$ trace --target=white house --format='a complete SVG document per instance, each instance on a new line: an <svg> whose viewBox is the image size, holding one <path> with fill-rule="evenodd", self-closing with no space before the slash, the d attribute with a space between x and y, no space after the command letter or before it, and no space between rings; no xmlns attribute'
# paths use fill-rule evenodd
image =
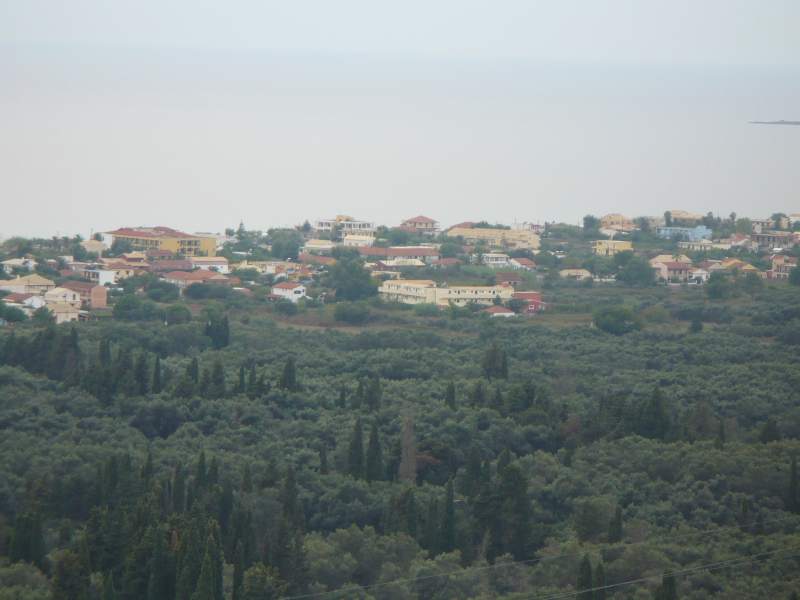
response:
<svg viewBox="0 0 800 600"><path fill-rule="evenodd" d="M481 259L484 265L493 268L502 268L509 267L509 255L502 253L485 253L481 255Z"/></svg>
<svg viewBox="0 0 800 600"><path fill-rule="evenodd" d="M115 271L106 269L96 268L85 269L82 273L84 279L98 285L112 285L116 283L117 275Z"/></svg>
<svg viewBox="0 0 800 600"><path fill-rule="evenodd" d="M68 304L77 308L81 308L82 300L79 292L69 289L61 287L57 287L44 293L44 298L47 305L56 304Z"/></svg>
<svg viewBox="0 0 800 600"><path fill-rule="evenodd" d="M343 245L346 247L369 247L373 245L374 241L374 236L367 234L346 234L343 239Z"/></svg>
<svg viewBox="0 0 800 600"><path fill-rule="evenodd" d="M274 299L285 299L293 302L297 302L301 299L306 297L306 288L302 284L295 282L284 281L272 286L271 292Z"/></svg>
<svg viewBox="0 0 800 600"><path fill-rule="evenodd" d="M4 272L11 275L15 269L22 270L33 271L36 266L36 261L28 258L14 258L5 260L0 263Z"/></svg>
<svg viewBox="0 0 800 600"><path fill-rule="evenodd" d="M193 268L198 268L204 270L211 270L219 273L226 274L230 273L228 259L222 256L206 257L208 256L193 256L187 257Z"/></svg>

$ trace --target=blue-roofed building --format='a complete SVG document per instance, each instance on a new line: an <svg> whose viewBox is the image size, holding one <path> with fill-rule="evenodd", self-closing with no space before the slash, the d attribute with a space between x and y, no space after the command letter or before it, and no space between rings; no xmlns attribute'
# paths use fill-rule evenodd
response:
<svg viewBox="0 0 800 600"><path fill-rule="evenodd" d="M676 239L695 242L704 239L711 239L712 235L712 230L704 225L700 225L695 227L670 227L662 226L657 228L656 232L659 237L665 239Z"/></svg>

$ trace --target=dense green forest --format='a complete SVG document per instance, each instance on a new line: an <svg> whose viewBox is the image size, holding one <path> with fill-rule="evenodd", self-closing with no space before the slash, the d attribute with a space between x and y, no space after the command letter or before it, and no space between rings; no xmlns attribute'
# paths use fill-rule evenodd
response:
<svg viewBox="0 0 800 600"><path fill-rule="evenodd" d="M305 322L237 298L199 300L173 320L140 309L143 302L131 294L112 318L58 327L37 318L2 330L0 342L0 599L162 599L199 600L291 598L459 599L470 598L688 599L793 597L800 563L800 508L795 457L800 447L800 297L796 287L773 284L715 299L702 290L563 286L550 296L551 314L507 322L456 311L412 311L370 300L359 308L371 314L368 324L312 326L308 317L327 308L308 308Z"/></svg>

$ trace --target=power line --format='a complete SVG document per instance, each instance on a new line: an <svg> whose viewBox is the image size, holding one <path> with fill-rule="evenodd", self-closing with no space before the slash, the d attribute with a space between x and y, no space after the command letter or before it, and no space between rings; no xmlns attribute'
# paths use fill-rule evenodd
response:
<svg viewBox="0 0 800 600"><path fill-rule="evenodd" d="M362 586L354 586L350 589L366 590L407 583L411 583L444 577L457 576L468 572L472 573L515 566L532 565L537 563L565 558L581 558L586 552L575 553L547 556L531 559L488 565L481 567L473 567L468 570L464 569L418 577L396 579L388 582L380 582ZM732 525L724 527L715 527L683 534L668 536L658 540L648 539L635 542L629 542L618 544L626 547L648 543L673 541L696 536L723 532L730 530L741 530L742 525ZM343 590L339 589L284 597L283 600L299 600L324 597L339 593ZM764 525L784 522L798 519L794 514L790 516L762 522ZM573 596L576 592L570 592Z"/></svg>
<svg viewBox="0 0 800 600"><path fill-rule="evenodd" d="M559 592L555 594L544 596L532 596L528 600L557 600L563 598L573 597L577 594L582 593L619 588L636 583L660 579L665 575L683 575L703 570L712 570L749 563L761 558L774 555L780 552L800 549L800 546L793 546L793 547L781 549L750 555L745 558L728 559L728 560L672 571L659 575L647 576L607 585L566 592ZM782 557L783 558L791 558L800 557L800 552Z"/></svg>

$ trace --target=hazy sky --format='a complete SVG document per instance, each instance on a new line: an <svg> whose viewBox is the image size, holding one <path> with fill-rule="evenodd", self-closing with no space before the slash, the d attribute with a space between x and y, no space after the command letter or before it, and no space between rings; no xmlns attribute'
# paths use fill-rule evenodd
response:
<svg viewBox="0 0 800 600"><path fill-rule="evenodd" d="M750 119L800 119L800 2L777 0L608 0L508 0L217 2L204 1L0 0L0 200L5 209L0 235L74 233L126 225L163 224L193 230L218 230L244 219L247 226L268 227L342 213L391 223L423 212L446 223L467 219L577 220L587 212L659 213L668 208L760 215L777 211L800 212L800 127L762 127L746 124Z"/></svg>

